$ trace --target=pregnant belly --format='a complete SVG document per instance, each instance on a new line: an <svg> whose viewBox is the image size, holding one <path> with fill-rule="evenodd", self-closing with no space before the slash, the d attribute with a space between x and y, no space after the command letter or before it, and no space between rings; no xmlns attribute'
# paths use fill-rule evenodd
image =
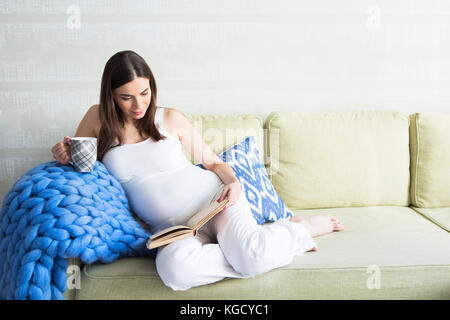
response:
<svg viewBox="0 0 450 320"><path fill-rule="evenodd" d="M124 186L132 210L144 221L150 226L152 233L173 225L185 224L193 214L205 207L212 201L218 198L223 188L223 184L219 177L212 171L203 169L193 165L188 166L169 171L161 172L135 178Z"/></svg>

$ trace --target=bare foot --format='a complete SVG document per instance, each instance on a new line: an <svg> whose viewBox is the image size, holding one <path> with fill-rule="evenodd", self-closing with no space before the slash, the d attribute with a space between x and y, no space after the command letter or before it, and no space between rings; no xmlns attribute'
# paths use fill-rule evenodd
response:
<svg viewBox="0 0 450 320"><path fill-rule="evenodd" d="M343 223L336 219L336 217L326 214L320 214L316 215L304 216L295 215L289 219L293 222L301 222L308 231L312 237L317 237L329 233L336 231L341 231L345 229Z"/></svg>

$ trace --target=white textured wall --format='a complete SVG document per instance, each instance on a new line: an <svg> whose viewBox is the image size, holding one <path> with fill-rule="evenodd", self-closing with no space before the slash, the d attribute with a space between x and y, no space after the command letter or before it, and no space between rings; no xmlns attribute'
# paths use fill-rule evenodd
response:
<svg viewBox="0 0 450 320"><path fill-rule="evenodd" d="M101 75L107 59L117 51L131 49L143 56L152 68L159 88L159 105L178 108L186 113L253 113L265 118L272 110L297 110L301 111L393 108L409 113L424 111L449 112L450 100L450 1L426 0L340 0L236 0L102 1L76 1L0 0L0 200L21 174L40 163L53 160L49 149L65 135L73 135L79 122L89 106L98 102Z"/></svg>

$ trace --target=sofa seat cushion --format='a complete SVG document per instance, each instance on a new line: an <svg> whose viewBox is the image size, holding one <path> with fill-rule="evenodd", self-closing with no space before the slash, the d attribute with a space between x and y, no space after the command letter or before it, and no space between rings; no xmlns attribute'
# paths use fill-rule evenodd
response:
<svg viewBox="0 0 450 320"><path fill-rule="evenodd" d="M124 258L109 264L97 263L85 266L82 272L81 287L76 294L76 299L450 299L450 237L446 231L408 207L375 206L370 207L294 210L295 214L305 215L324 213L334 215L345 224L345 230L315 238L319 251L296 256L291 264L248 279L228 279L209 285L193 288L186 291L174 291L164 285L156 272L154 259L148 258Z"/></svg>
<svg viewBox="0 0 450 320"><path fill-rule="evenodd" d="M449 232L450 232L450 207L436 208L419 208L412 206L412 208L433 222Z"/></svg>

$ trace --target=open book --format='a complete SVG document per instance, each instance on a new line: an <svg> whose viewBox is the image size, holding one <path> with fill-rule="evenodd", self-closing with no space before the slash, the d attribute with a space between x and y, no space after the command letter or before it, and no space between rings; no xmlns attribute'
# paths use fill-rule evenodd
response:
<svg viewBox="0 0 450 320"><path fill-rule="evenodd" d="M186 226L182 225L178 225L169 227L160 231L149 238L147 242L147 248L151 249L176 241L191 236L195 236L198 229L199 229L208 221L224 208L229 201L229 199L223 199L220 203L216 200L206 207L201 210L195 214L187 221Z"/></svg>

